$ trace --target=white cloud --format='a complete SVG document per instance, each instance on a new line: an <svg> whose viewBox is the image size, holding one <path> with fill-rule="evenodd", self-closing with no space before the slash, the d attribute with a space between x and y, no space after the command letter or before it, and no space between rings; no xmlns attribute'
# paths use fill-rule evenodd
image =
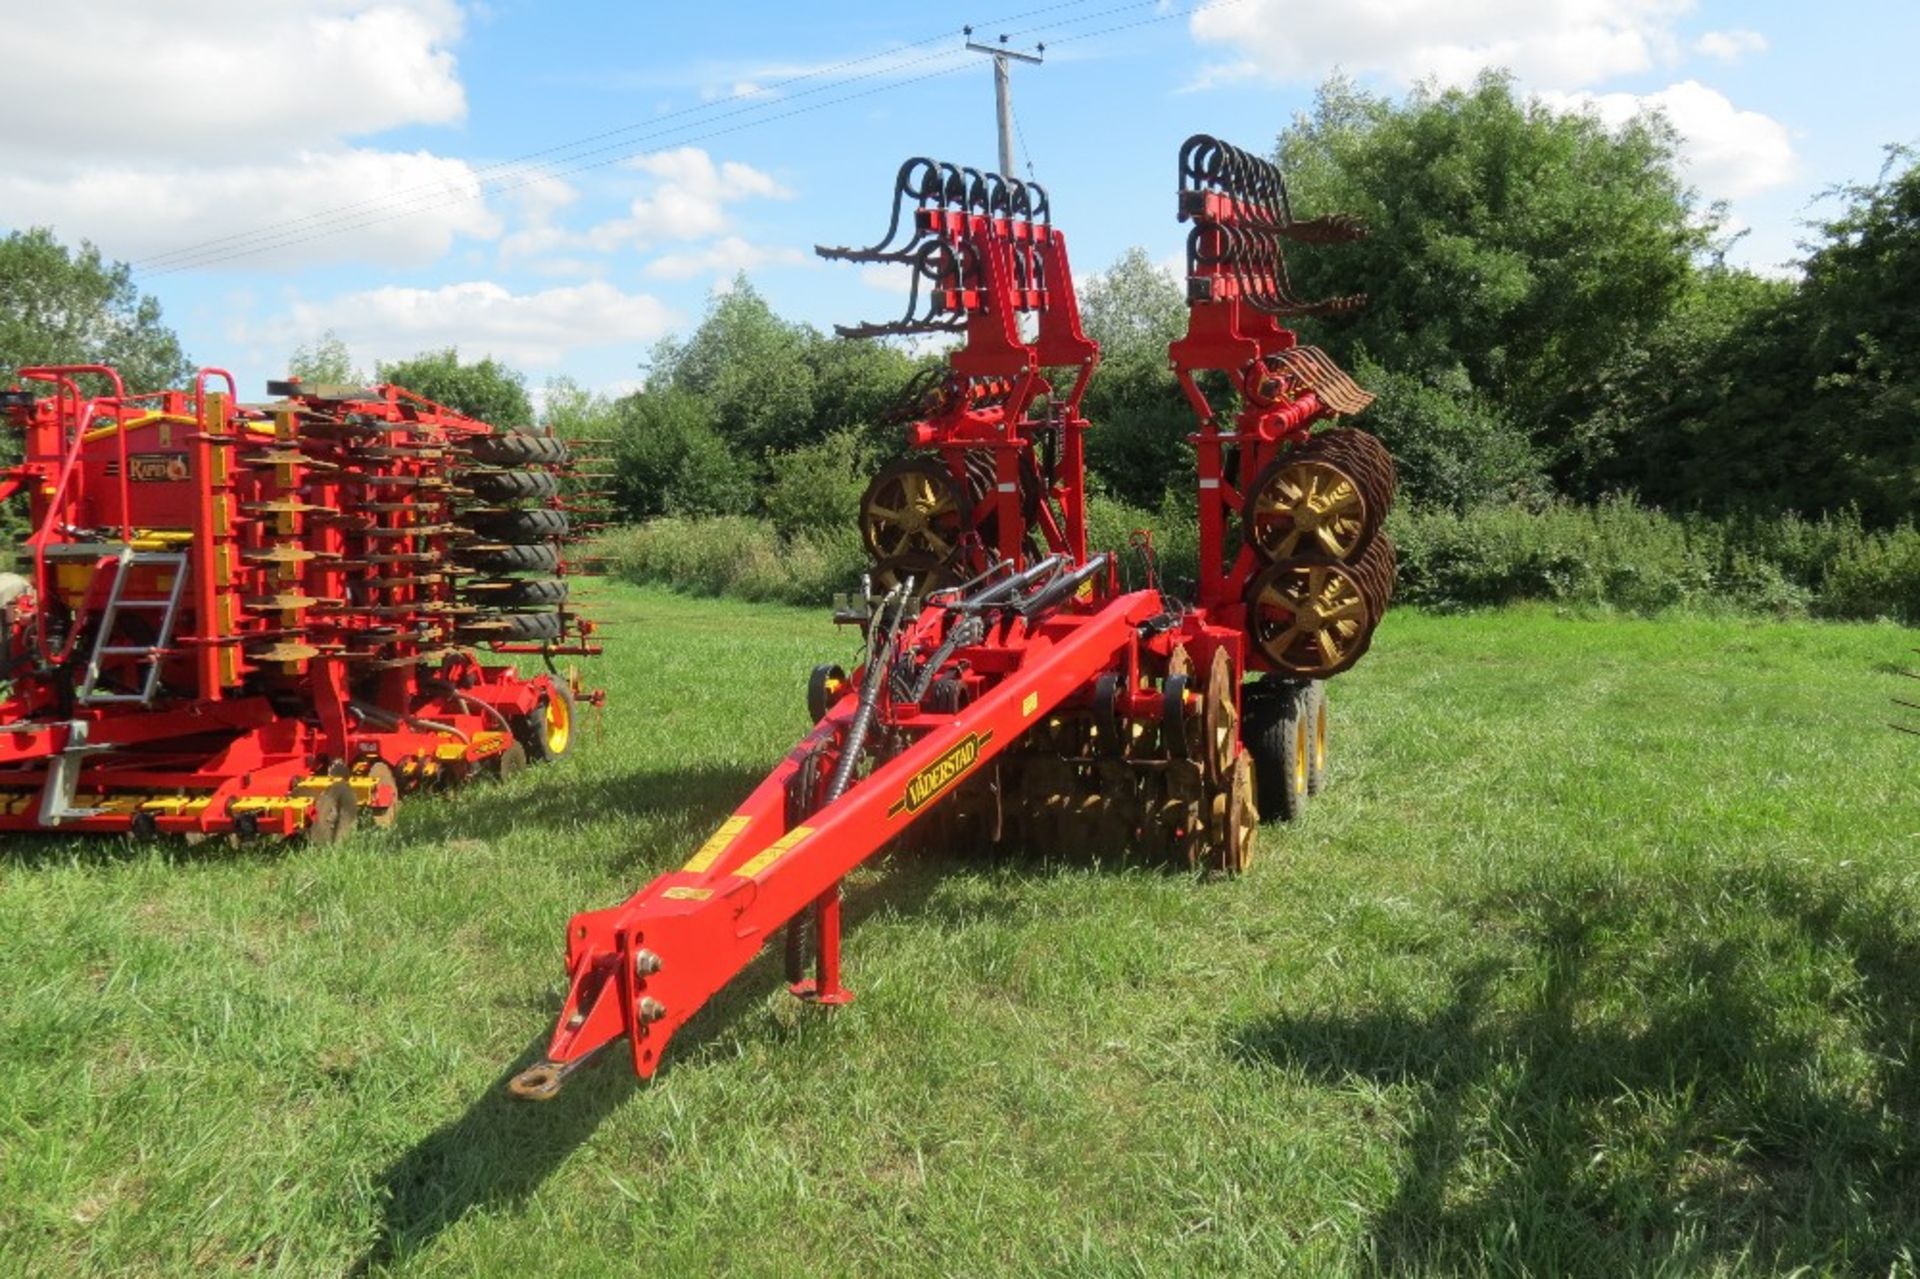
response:
<svg viewBox="0 0 1920 1279"><path fill-rule="evenodd" d="M143 276L186 266L215 265L240 269L283 268L349 256L386 265L415 265L439 258L457 235L497 236L500 225L482 201L480 180L467 162L428 154L349 149L326 153L294 153L275 163L214 167L119 164L88 166L61 177L0 171L0 206L14 225L51 225L66 239L95 239L112 255L133 260ZM370 192L391 192L387 197L341 208Z"/></svg>
<svg viewBox="0 0 1920 1279"><path fill-rule="evenodd" d="M866 264L859 267L857 277L862 285L880 292L902 297L908 297L912 293L913 269L894 264Z"/></svg>
<svg viewBox="0 0 1920 1279"><path fill-rule="evenodd" d="M147 273L199 264L276 269L347 258L390 266L420 264L446 253L455 236L497 237L500 225L484 205L478 174L462 160L353 145L352 139L399 127L458 123L468 108L452 51L464 24L459 0L92 0L43 6L9 30L4 129L0 129L0 206L12 224L46 223L68 238L87 237Z"/></svg>
<svg viewBox="0 0 1920 1279"><path fill-rule="evenodd" d="M1432 76L1445 84L1460 84L1492 66L1512 69L1524 83L1555 89L1575 89L1672 61L1679 47L1673 23L1691 8L1692 0L1351 0L1343 4L1300 4L1292 0L1238 0L1204 7L1189 20L1196 41L1230 47L1238 56L1203 73L1201 85L1251 77L1317 82L1336 67L1358 75L1378 74L1405 84Z"/></svg>
<svg viewBox="0 0 1920 1279"><path fill-rule="evenodd" d="M751 198L787 199L792 195L770 175L743 163L729 161L716 165L706 150L689 146L634 157L623 165L659 180L656 188L632 201L627 217L601 224L587 233L588 242L604 251L624 243L644 244L666 240L695 240L722 233L731 226L727 205Z"/></svg>
<svg viewBox="0 0 1920 1279"><path fill-rule="evenodd" d="M1690 79L1651 94L1540 93L1539 98L1554 110L1589 110L1614 129L1645 110L1661 110L1680 136L1680 157L1683 174L1709 199L1738 199L1793 182L1798 168L1789 133L1783 124L1759 112L1738 109L1722 93Z"/></svg>
<svg viewBox="0 0 1920 1279"><path fill-rule="evenodd" d="M474 355L491 354L511 364L536 368L556 368L573 352L587 348L646 344L667 333L679 319L664 303L645 293L627 293L601 280L519 295L492 281L472 281L430 289L389 287L348 293L319 302L297 301L281 316L257 327L239 326L233 335L237 341L276 345L281 351L330 329L339 334L364 366L452 345Z"/></svg>
<svg viewBox="0 0 1920 1279"><path fill-rule="evenodd" d="M409 124L443 124L463 120L467 105L450 48L461 32L461 10L452 0L171 0L91 0L36 6L31 19L8 23L6 126L0 133L0 154L9 168L61 173L75 155L91 161L196 161L214 146L224 162L277 161L284 153Z"/></svg>
<svg viewBox="0 0 1920 1279"><path fill-rule="evenodd" d="M689 279L706 273L731 274L764 265L803 265L810 259L793 248L754 245L736 236L727 236L694 249L663 254L649 262L644 270L647 277L663 279Z"/></svg>
<svg viewBox="0 0 1920 1279"><path fill-rule="evenodd" d="M1726 62L1733 62L1748 54L1763 52L1769 47L1766 37L1759 32L1743 29L1709 31L1701 35L1692 46L1694 51L1704 56Z"/></svg>

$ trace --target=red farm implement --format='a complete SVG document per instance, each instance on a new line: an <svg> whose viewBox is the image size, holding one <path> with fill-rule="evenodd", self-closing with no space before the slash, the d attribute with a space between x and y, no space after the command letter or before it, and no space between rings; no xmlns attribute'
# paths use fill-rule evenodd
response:
<svg viewBox="0 0 1920 1279"><path fill-rule="evenodd" d="M1285 316L1353 307L1355 300L1303 303L1288 288L1281 242L1325 243L1359 234L1346 220L1294 222L1273 166L1203 136L1180 152L1180 216L1193 224L1188 251L1190 330L1169 352L1195 413L1202 540L1195 598L1178 599L1154 580L1150 543L1135 538L1149 573L1147 589L1122 590L1116 553L1088 551L1081 401L1100 354L1081 329L1064 238L1038 185L917 158L899 170L889 230L873 248L819 250L827 258L909 270L912 296L902 320L840 330L847 337L951 331L963 339L940 375L909 388L911 457L882 469L861 500L860 529L873 559L866 592L835 615L862 632L865 657L851 673L822 665L807 690L815 727L680 869L663 874L622 905L575 915L566 930L567 996L545 1060L514 1078L513 1093L548 1098L591 1053L624 1038L637 1074L651 1076L671 1035L784 928L787 978L794 995L828 1005L849 1001L840 966L840 881L885 847L1015 842L1044 849L1090 847L1230 874L1248 866L1260 816L1293 817L1324 775L1327 678L1363 655L1392 588L1393 552L1379 529L1394 488L1392 462L1377 440L1334 422L1370 400L1320 351L1298 345Z"/></svg>
<svg viewBox="0 0 1920 1279"><path fill-rule="evenodd" d="M25 493L30 521L22 575L6 575L0 653L6 692L0 711L0 830L339 837L361 814L389 823L402 793L483 773L506 774L571 747L578 690L567 679L480 662L479 653L592 654L591 625L571 610L560 545L570 529L561 489L570 464L565 444L544 436L501 431L388 385L364 390L276 384L274 405L238 406L230 375L203 369L192 390L128 396L111 368L71 366L21 369L24 388L0 393L0 414L24 434L23 458L0 481L0 496Z"/></svg>

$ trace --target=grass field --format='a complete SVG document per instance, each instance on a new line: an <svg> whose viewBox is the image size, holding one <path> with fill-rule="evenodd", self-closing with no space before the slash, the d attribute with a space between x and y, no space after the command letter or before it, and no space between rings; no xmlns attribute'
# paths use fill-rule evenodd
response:
<svg viewBox="0 0 1920 1279"><path fill-rule="evenodd" d="M1371 1273L1913 1273L1920 1245L1920 743L1883 728L1909 633L1887 626L1563 619L1545 611L1445 617L1396 612L1364 666L1335 685L1334 783L1299 828L1267 828L1253 874L1225 883L1097 863L888 862L863 871L849 891L849 1008L830 1014L794 1005L764 958L679 1038L658 1081L637 1087L616 1058L584 1072L549 1106L510 1104L501 1083L540 1053L561 993L560 931L572 910L613 903L685 855L802 731L805 672L850 647L818 614L608 588L607 714L568 761L498 786L410 804L397 830L322 849L16 841L0 855L0 1271L660 1275Z"/></svg>

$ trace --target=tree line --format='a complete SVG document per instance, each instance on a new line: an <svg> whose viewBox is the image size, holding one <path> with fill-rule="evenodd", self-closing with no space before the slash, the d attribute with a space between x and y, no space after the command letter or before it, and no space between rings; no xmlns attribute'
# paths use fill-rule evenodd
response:
<svg viewBox="0 0 1920 1279"><path fill-rule="evenodd" d="M1411 503L1432 510L1597 501L1621 493L1670 512L1755 517L1849 513L1871 528L1911 520L1920 484L1920 166L1897 146L1876 178L1830 193L1831 216L1810 228L1797 278L1772 278L1729 264L1724 209L1704 205L1681 179L1674 132L1656 115L1611 130L1594 117L1547 110L1492 73L1466 89L1421 89L1396 102L1336 79L1274 142L1299 216L1346 211L1368 224L1369 238L1348 246L1299 248L1288 263L1302 297L1365 292L1369 305L1349 318L1302 321L1303 338L1321 345L1379 397L1365 423L1392 446ZM560 379L546 388L543 415L559 430L613 441L620 506L627 516L761 515L787 531L846 523L870 468L902 446L892 411L904 385L926 363L885 344L843 341L777 315L743 277L715 297L698 328L647 353L644 390L609 399ZM1181 286L1138 248L1083 285L1082 314L1104 357L1087 399L1093 481L1116 500L1155 510L1191 489L1190 414L1166 366L1165 345L1185 329ZM177 383L189 368L179 343L121 266L34 229L0 239L0 365L59 360L116 363L140 389ZM378 366L374 374L504 425L535 419L524 378L493 359L465 362L450 349ZM330 337L294 353L291 371L315 381L357 380L343 347Z"/></svg>

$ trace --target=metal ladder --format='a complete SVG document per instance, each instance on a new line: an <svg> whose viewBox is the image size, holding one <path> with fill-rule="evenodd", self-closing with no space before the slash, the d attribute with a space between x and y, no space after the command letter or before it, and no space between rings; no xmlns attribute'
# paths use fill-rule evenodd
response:
<svg viewBox="0 0 1920 1279"><path fill-rule="evenodd" d="M183 552L137 551L129 544L119 551L114 580L100 617L99 625L85 671L75 690L76 705L124 703L150 704L158 688L162 658L170 644L189 572L188 555ZM156 638L151 645L113 644L114 627L122 610L161 609ZM147 667L139 693L105 692L98 687L104 659L111 657L136 657ZM125 593L131 569L144 567L169 568L175 569L169 593L162 599L126 599Z"/></svg>

